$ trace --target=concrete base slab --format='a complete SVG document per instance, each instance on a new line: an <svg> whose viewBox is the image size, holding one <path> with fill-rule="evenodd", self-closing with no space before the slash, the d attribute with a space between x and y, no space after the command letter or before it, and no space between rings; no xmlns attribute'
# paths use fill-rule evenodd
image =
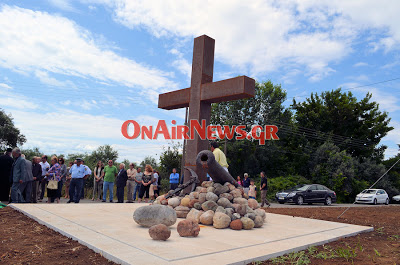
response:
<svg viewBox="0 0 400 265"><path fill-rule="evenodd" d="M198 238L181 238L176 230L177 223L171 227L172 233L170 239L166 241L156 241L151 239L148 233L148 229L138 226L133 220L133 213L135 209L146 204L117 204L101 203L96 204L11 204L10 206L26 215L66 236L76 240L101 254L108 259L121 264L244 264L254 261L264 260L307 248L312 245L321 245L341 238L355 235L362 232L373 231L371 227L360 226L274 214L267 214L266 222L262 228L247 230L235 231L228 229L219 230L209 226L202 226Z"/></svg>

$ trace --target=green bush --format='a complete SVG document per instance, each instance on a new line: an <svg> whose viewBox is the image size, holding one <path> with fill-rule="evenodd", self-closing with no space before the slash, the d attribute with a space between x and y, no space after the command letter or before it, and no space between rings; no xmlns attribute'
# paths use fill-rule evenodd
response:
<svg viewBox="0 0 400 265"><path fill-rule="evenodd" d="M269 200L274 200L275 198L275 194L280 191L290 188L291 188L299 184L310 184L310 181L302 176L294 175L290 175L288 176L282 176L268 179L268 191L267 196Z"/></svg>

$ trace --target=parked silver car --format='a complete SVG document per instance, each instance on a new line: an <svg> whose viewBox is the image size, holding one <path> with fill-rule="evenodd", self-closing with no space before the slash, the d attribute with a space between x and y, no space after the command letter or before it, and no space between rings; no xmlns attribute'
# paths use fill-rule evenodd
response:
<svg viewBox="0 0 400 265"><path fill-rule="evenodd" d="M376 204L380 203L389 204L389 197L385 190L381 189L368 189L361 192L361 193L356 196L356 198L355 202L358 203L363 203Z"/></svg>

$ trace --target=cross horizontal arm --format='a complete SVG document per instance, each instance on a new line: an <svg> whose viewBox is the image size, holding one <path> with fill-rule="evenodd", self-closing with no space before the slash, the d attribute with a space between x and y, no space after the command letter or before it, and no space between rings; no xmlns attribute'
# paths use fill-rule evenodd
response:
<svg viewBox="0 0 400 265"><path fill-rule="evenodd" d="M233 78L224 80L216 82L201 84L201 100L210 103L214 103L226 101L236 100L245 98L254 97L255 93L255 80L246 76L241 76Z"/></svg>
<svg viewBox="0 0 400 265"><path fill-rule="evenodd" d="M187 89L183 89L170 92L162 94L159 95L158 108L170 110L175 109L181 108L190 106L189 105L190 95L190 88L185 88Z"/></svg>
<svg viewBox="0 0 400 265"><path fill-rule="evenodd" d="M201 85L201 100L210 103L214 103L226 101L236 100L245 98L254 97L255 93L255 80L246 76L240 76L233 78L224 80L216 82L205 83ZM181 108L189 106L190 96L190 88L185 88L187 89L183 89L162 94L159 95L159 99L158 106L160 108L169 110Z"/></svg>

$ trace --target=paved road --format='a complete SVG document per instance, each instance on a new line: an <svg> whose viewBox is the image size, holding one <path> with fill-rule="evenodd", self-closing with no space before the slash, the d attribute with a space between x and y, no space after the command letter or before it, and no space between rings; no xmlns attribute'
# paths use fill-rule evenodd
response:
<svg viewBox="0 0 400 265"><path fill-rule="evenodd" d="M283 204L275 203L271 203L271 208L305 208L310 207L308 208L323 207L369 207L387 207L387 205L383 204L376 205L364 204L339 204L335 203L330 206L327 206L322 203L316 203L311 205L307 204L302 205L290 204L287 203ZM389 204L390 206L394 205L396 206L400 206L400 204Z"/></svg>

